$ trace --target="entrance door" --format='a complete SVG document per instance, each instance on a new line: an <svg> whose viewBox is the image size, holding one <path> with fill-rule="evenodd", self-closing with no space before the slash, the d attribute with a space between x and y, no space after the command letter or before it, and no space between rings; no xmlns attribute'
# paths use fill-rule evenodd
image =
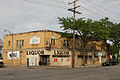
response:
<svg viewBox="0 0 120 80"><path fill-rule="evenodd" d="M49 56L47 55L41 55L40 57L41 65L45 65L48 66L49 64Z"/></svg>

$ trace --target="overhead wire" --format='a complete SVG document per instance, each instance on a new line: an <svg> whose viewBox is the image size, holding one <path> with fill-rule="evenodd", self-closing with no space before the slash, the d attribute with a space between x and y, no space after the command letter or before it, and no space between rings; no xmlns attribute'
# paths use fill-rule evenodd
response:
<svg viewBox="0 0 120 80"><path fill-rule="evenodd" d="M34 2L33 0L24 0L24 1L28 1L28 2L35 3L35 4L42 4L43 5L51 6L52 7L64 8L64 9L67 9L67 8L63 7L63 4L60 6L57 5L57 6L56 5L51 5L51 3L45 2L45 1L35 0ZM94 13L94 12L89 10L89 9L87 9L81 6L81 8L86 9L88 11ZM91 14L84 13L84 14L90 15L90 16L96 17ZM47 0L51 2L54 2L54 1L51 0ZM61 4L61 3L55 2L55 3ZM52 3L53 4L53 3ZM62 6L62 7L61 6ZM85 11L84 12L85 12Z"/></svg>
<svg viewBox="0 0 120 80"><path fill-rule="evenodd" d="M103 13L99 13L97 12L98 11L98 9L95 9L96 7L94 7L94 10L96 13L98 13L97 15L100 15L103 16ZM114 16L114 17L112 17L114 20L120 20L117 17ZM93 12L93 11L91 11L90 9L87 9L88 8L82 7L83 8L90 11L90 12ZM87 5L87 3L84 3L84 2L80 2L86 5L87 7L90 7ZM111 14L108 14L111 15ZM92 6L93 7L93 6ZM95 14L96 15L96 14ZM113 15L112 15L113 16Z"/></svg>
<svg viewBox="0 0 120 80"><path fill-rule="evenodd" d="M57 0L49 0L47 1L57 2L55 3L60 3L64 4L65 2Z"/></svg>
<svg viewBox="0 0 120 80"><path fill-rule="evenodd" d="M92 14L93 13L90 11L86 12L87 10L86 11L83 7L81 10L83 11L80 11L84 14L80 14L85 16L88 15L89 17L93 16L92 17L96 18L96 16ZM91 12L91 13L90 15L88 12ZM85 15L85 14L86 14L87 15Z"/></svg>
<svg viewBox="0 0 120 80"><path fill-rule="evenodd" d="M46 5L47 6L60 8L64 9L68 9L66 7L68 6L64 6L60 4L47 2L38 0L33 0L35 1L31 0L23 0L25 1L37 4Z"/></svg>
<svg viewBox="0 0 120 80"><path fill-rule="evenodd" d="M95 13L97 12L91 11L91 10L86 8L82 6L79 8L82 8L87 11L92 12L90 13ZM99 14L98 15L102 16L103 15ZM96 14L95 14L95 15L96 15Z"/></svg>
<svg viewBox="0 0 120 80"><path fill-rule="evenodd" d="M57 7L57 8L67 9L67 6L65 4L63 4L64 2L61 1L58 1L58 0L57 1L53 1L53 0L46 0L50 2L42 1L41 0L34 0L34 1L33 0L23 0L28 2L35 3L35 4L41 4L41 5L51 6L51 7ZM91 12L91 14L88 14L93 16L92 13L95 13L94 15L96 15L96 13L98 13L97 15L104 16L103 15L97 12L97 9L94 9L94 11L93 10L88 9L85 7L81 6L81 8L85 9L87 11ZM84 3L82 2L81 3L85 4L86 6L90 7ZM87 13L84 13L88 15ZM116 20L116 18L114 18ZM84 11L84 12L86 12ZM51 4L52 4L52 5ZM95 16L94 16L95 17Z"/></svg>
<svg viewBox="0 0 120 80"><path fill-rule="evenodd" d="M109 12L115 15L119 15L118 14L108 9L107 9L100 5L98 5L89 1L90 0L87 0L88 2L94 5L96 5L96 7L97 7L104 10ZM98 7L99 6L101 7Z"/></svg>

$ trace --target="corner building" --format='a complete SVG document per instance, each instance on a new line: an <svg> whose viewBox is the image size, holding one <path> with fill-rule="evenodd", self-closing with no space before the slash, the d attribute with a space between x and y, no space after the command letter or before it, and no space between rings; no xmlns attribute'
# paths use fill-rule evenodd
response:
<svg viewBox="0 0 120 80"><path fill-rule="evenodd" d="M10 66L27 66L29 63L29 66L39 66L43 65L50 66L72 66L72 38L65 38L61 37L62 32L58 32L49 30L38 30L40 31L35 31L27 32L23 33L13 34L13 44L12 43L12 35L6 35L4 36L3 47L3 61L5 65ZM94 51L88 50L87 55L85 55L86 64L102 63L101 62L101 61L105 61L107 58L107 54L105 51L102 51L100 47L97 47L97 45L94 46L97 48L96 52ZM75 60L75 66L78 66L82 64L83 60L83 56L82 52L78 52L80 51L78 43L79 45L78 39L76 39L76 43ZM98 51L99 53L100 51L104 53L102 54L100 59L98 54L97 56ZM102 45L101 44L101 42L98 42L94 41L94 44ZM88 44L88 49L89 49L89 45ZM90 44L91 46L91 42L89 42ZM13 45L13 49L12 46L12 44Z"/></svg>

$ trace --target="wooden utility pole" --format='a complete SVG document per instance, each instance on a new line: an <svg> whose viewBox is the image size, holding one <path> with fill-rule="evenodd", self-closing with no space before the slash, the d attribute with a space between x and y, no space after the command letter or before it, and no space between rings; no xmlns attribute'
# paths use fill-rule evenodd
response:
<svg viewBox="0 0 120 80"><path fill-rule="evenodd" d="M81 7L79 6L76 7L76 2L79 0L74 0L74 1L70 3L68 1L68 5L73 4L74 4L74 8L68 9L68 11L72 11L73 13L73 19L74 23L73 32L73 44L72 57L72 68L74 68L75 64L75 15L76 13L81 14L81 13L76 11L76 8Z"/></svg>

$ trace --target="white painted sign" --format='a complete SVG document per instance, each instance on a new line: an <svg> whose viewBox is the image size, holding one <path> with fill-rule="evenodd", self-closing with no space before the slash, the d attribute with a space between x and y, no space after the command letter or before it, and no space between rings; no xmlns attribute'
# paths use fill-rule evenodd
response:
<svg viewBox="0 0 120 80"><path fill-rule="evenodd" d="M38 37L35 35L31 38L30 39L30 44L40 44L40 37Z"/></svg>
<svg viewBox="0 0 120 80"><path fill-rule="evenodd" d="M104 52L98 52L98 56L105 56L107 54Z"/></svg>
<svg viewBox="0 0 120 80"><path fill-rule="evenodd" d="M14 52L12 53L13 52L8 52L8 53L7 56L8 54L8 59L20 59L20 56L19 51Z"/></svg>
<svg viewBox="0 0 120 80"><path fill-rule="evenodd" d="M98 56L102 56L102 53L100 52L99 51Z"/></svg>

